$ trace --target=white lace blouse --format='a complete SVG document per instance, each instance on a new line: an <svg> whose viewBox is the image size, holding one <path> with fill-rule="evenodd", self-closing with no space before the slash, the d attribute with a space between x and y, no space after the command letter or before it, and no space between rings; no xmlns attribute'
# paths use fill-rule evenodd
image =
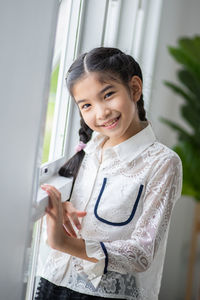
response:
<svg viewBox="0 0 200 300"><path fill-rule="evenodd" d="M81 293L117 299L144 300L154 300L158 299L170 220L173 206L181 194L182 180L182 167L180 159L176 153L157 141L150 123L147 127L134 136L118 145L104 151L103 159L100 164L101 149L100 145L105 137L96 133L85 149L86 154L82 163L74 188L71 200L75 207L80 210L86 210L87 214L82 220L82 229L78 232L79 236L85 239L87 255L98 259L97 263L88 262L58 251L52 250L48 258L41 276L57 285L64 286Z"/></svg>

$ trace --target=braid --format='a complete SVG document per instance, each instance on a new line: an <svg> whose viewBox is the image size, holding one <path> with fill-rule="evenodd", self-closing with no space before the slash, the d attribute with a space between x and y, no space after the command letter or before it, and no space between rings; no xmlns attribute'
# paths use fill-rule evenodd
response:
<svg viewBox="0 0 200 300"><path fill-rule="evenodd" d="M85 153L84 150L82 150L78 152L73 156L61 167L59 171L59 175L66 177L74 177L74 181L75 180L82 161L84 157ZM80 141L83 141L81 142L86 143L91 139L92 133L93 132L87 125L84 121L82 117L81 118L80 122L81 128L79 129L79 133Z"/></svg>
<svg viewBox="0 0 200 300"><path fill-rule="evenodd" d="M147 121L146 116L146 112L144 108L144 105L143 94L142 94L138 102L137 101L137 106L139 118L141 121Z"/></svg>
<svg viewBox="0 0 200 300"><path fill-rule="evenodd" d="M81 128L79 130L80 141L81 141L86 144L91 138L92 132L93 132L92 129L90 129L84 121L81 115L81 119L80 122Z"/></svg>

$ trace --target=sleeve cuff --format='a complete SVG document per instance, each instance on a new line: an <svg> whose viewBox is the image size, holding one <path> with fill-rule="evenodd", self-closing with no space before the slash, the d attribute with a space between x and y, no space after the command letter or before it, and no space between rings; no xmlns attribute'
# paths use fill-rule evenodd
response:
<svg viewBox="0 0 200 300"><path fill-rule="evenodd" d="M99 284L102 276L107 268L106 266L107 256L107 252L105 247L103 243L101 242L96 242L89 240L85 240L86 253L88 257L96 258L99 261L96 263L90 262L85 260L83 263L84 273L86 273L89 279L96 289Z"/></svg>

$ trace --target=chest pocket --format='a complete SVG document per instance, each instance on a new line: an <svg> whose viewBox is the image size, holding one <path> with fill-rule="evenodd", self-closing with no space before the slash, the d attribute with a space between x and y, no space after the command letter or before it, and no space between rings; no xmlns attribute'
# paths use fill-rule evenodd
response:
<svg viewBox="0 0 200 300"><path fill-rule="evenodd" d="M107 180L108 179L104 177L102 186L95 205L94 210L95 217L100 221L109 225L118 226L123 226L129 223L133 218L136 212L138 205L140 199L143 191L144 185L140 185L135 189L129 189L125 195L125 196L121 193L115 190L113 194L112 189L112 185L110 189L106 190ZM113 220L117 217L117 221ZM105 196L105 191L107 192ZM115 188L116 190L116 185Z"/></svg>

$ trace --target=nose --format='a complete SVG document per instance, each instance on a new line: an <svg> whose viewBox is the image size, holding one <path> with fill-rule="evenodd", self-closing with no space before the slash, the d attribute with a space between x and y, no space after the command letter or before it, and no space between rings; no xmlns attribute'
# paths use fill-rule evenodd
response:
<svg viewBox="0 0 200 300"><path fill-rule="evenodd" d="M98 105L96 109L96 116L98 120L106 120L111 113L111 109L108 107L107 106L107 105L101 103L101 104Z"/></svg>

